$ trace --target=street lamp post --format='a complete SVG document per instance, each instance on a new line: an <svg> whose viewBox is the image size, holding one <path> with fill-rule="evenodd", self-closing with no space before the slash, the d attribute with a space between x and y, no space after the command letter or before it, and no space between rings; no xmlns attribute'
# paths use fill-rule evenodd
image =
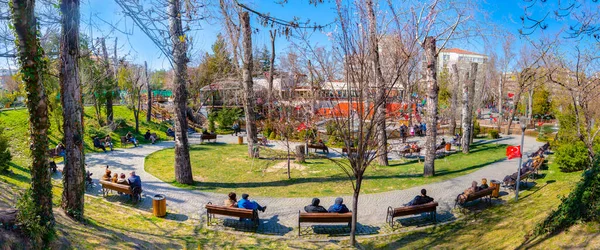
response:
<svg viewBox="0 0 600 250"><path fill-rule="evenodd" d="M516 192L515 201L518 201L519 193L520 179L523 154L524 148L523 150L524 144L524 134L526 129L527 123L527 119L525 116L521 116L519 120L520 122L521 132L522 130L521 138L520 151L521 157L519 158L518 169L517 181L515 185L516 185Z"/></svg>

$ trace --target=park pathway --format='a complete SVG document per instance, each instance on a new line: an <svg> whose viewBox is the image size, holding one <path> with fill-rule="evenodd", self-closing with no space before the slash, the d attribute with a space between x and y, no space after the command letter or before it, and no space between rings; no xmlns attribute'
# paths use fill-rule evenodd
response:
<svg viewBox="0 0 600 250"><path fill-rule="evenodd" d="M144 170L144 161L146 156L156 151L167 148L174 147L174 141L166 141L151 145L144 145L134 148L118 149L108 153L92 153L86 155L88 170L93 173L94 186L86 191L89 195L102 196L97 180L104 174L105 166L109 165L113 173L127 173L134 171L142 178L144 192L142 201L136 208L148 211L152 210L152 197L156 194L164 194L167 198L167 209L169 213L169 218L177 220L197 219L205 213L203 206L209 202L221 205L227 194L213 193L179 188L158 179ZM499 161L488 165L474 172L448 180L407 189L373 194L361 194L359 204L359 233L369 234L373 232L381 232L380 228L385 224L385 212L388 206L397 207L411 200L423 188L427 189L429 195L435 198L439 202L438 213L438 220L444 221L453 219L452 209L455 197L471 184L473 180L479 181L483 178L500 180L505 176L516 171L518 159ZM266 234L283 235L290 233L297 225L298 211L311 202L312 197L300 198L285 198L255 197L249 197L268 207L266 213L260 213L261 223L258 231ZM531 153L542 145L533 138L525 137L525 153ZM487 143L498 143L516 145L520 143L520 136L512 137L508 136L496 141ZM125 203L127 199L114 194L105 198L111 202ZM219 142L237 143L237 138L227 135L218 137ZM319 197L323 206L327 207L332 204L335 197ZM199 143L199 134L190 135L190 143ZM350 208L352 196L343 196L345 202ZM282 149L283 145L276 144L272 148ZM235 190L240 196L244 190ZM334 151L330 156L336 156Z"/></svg>

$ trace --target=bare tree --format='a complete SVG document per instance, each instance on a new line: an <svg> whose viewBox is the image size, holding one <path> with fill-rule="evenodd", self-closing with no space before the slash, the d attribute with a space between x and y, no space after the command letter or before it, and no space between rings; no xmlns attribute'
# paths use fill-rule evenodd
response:
<svg viewBox="0 0 600 250"><path fill-rule="evenodd" d="M424 168L424 177L433 176L435 172L434 164L436 151L437 122L438 116L438 97L439 87L437 83L436 64L437 60L436 45L436 39L433 37L427 37L422 45L425 51L425 65L426 63L425 80L427 83L427 116L426 120L427 130L427 135L425 145L426 155L425 153Z"/></svg>
<svg viewBox="0 0 600 250"><path fill-rule="evenodd" d="M379 165L388 166L387 140L386 125L386 87L381 68L379 54L379 44L377 30L377 21L373 7L373 0L366 0L366 5L368 16L368 20L369 38L370 42L369 44L374 77L375 81L376 92L375 102L379 104L377 115L379 115L373 118L377 121L378 139L378 148L379 155L377 159Z"/></svg>
<svg viewBox="0 0 600 250"><path fill-rule="evenodd" d="M242 12L240 19L243 32L243 43L242 43L244 51L242 75L243 79L244 95L244 105L246 124L246 129L248 149L248 155L252 158L257 157L254 153L254 147L257 140L257 134L254 109L255 100L252 76L253 69L252 50L252 42L250 21L248 12Z"/></svg>
<svg viewBox="0 0 600 250"><path fill-rule="evenodd" d="M477 72L477 63L471 63L471 71L466 73L465 74L465 80L462 85L463 92L462 109L462 129L463 133L461 141L462 151L464 154L469 153L472 135L473 133L473 99L475 91L475 87Z"/></svg>
<svg viewBox="0 0 600 250"><path fill-rule="evenodd" d="M48 102L43 83L45 70L47 70L47 66L44 62L44 52L40 45L40 41L38 35L38 24L34 13L35 7L35 0L13 0L11 5L12 21L18 43L17 50L17 57L25 86L27 97L27 108L29 115L29 130L31 143L30 147L32 159L31 172L31 200L27 202L35 203L33 216L39 216L39 226L47 229L51 232L54 227L54 218L52 208L52 188L51 177L48 170L49 167L47 151L48 147L48 129L50 125L48 119Z"/></svg>
<svg viewBox="0 0 600 250"><path fill-rule="evenodd" d="M66 213L71 216L78 219L82 219L84 214L84 197L85 187L84 183L85 167L85 159L83 143L84 132L83 129L83 111L81 85L79 74L79 21L80 17L79 8L79 0L63 0L61 3L62 23L62 27L60 57L60 70L61 98L63 109L63 123L65 147L66 147L65 165L63 169L63 193L61 206Z"/></svg>
<svg viewBox="0 0 600 250"><path fill-rule="evenodd" d="M121 89L126 90L128 98L128 107L132 110L135 122L135 129L136 133L140 133L139 128L139 115L140 113L142 100L141 99L141 92L145 84L146 86L145 78L145 69L140 66L134 65L129 65L123 64L119 71L119 81L121 85Z"/></svg>
<svg viewBox="0 0 600 250"><path fill-rule="evenodd" d="M185 35L183 31L182 23L181 0L171 0L169 3L169 16L170 24L169 29L171 41L173 48L173 67L174 71L173 84L175 89L174 93L175 97L175 151L175 175L177 182L185 184L193 184L193 179L189 151L189 144L187 134L187 91L186 87L187 83L187 66L188 60Z"/></svg>
<svg viewBox="0 0 600 250"><path fill-rule="evenodd" d="M152 115L152 90L150 82L149 74L148 73L147 63L145 60L144 64L144 68L145 76L144 74L146 84L147 92L147 110L146 121L149 122L151 121Z"/></svg>

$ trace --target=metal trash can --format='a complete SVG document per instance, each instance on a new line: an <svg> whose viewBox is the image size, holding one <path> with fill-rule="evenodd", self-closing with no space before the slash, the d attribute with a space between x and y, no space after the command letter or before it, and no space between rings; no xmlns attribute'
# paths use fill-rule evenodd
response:
<svg viewBox="0 0 600 250"><path fill-rule="evenodd" d="M499 190L501 182L496 180L492 180L491 179L490 186L494 188L491 195L492 198L498 198L499 196Z"/></svg>
<svg viewBox="0 0 600 250"><path fill-rule="evenodd" d="M238 136L238 143L239 145L243 145L243 137L242 136Z"/></svg>
<svg viewBox="0 0 600 250"><path fill-rule="evenodd" d="M153 206L153 212L154 216L160 217L164 217L166 214L166 198L164 195L158 194L153 196L153 202L152 200Z"/></svg>
<svg viewBox="0 0 600 250"><path fill-rule="evenodd" d="M451 149L451 144L450 143L446 143L445 148L446 151L450 151Z"/></svg>

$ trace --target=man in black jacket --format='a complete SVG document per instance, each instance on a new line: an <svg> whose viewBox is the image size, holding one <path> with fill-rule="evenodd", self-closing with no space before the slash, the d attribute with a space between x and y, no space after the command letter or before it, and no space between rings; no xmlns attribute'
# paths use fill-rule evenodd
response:
<svg viewBox="0 0 600 250"><path fill-rule="evenodd" d="M434 199L426 195L426 189L422 189L421 191L421 195L417 196L407 204L405 205L409 206L412 206L425 204L433 201Z"/></svg>
<svg viewBox="0 0 600 250"><path fill-rule="evenodd" d="M313 198L311 205L305 206L304 209L306 212L311 213L327 213L327 211L324 207L319 205L320 204L320 200L317 198Z"/></svg>

